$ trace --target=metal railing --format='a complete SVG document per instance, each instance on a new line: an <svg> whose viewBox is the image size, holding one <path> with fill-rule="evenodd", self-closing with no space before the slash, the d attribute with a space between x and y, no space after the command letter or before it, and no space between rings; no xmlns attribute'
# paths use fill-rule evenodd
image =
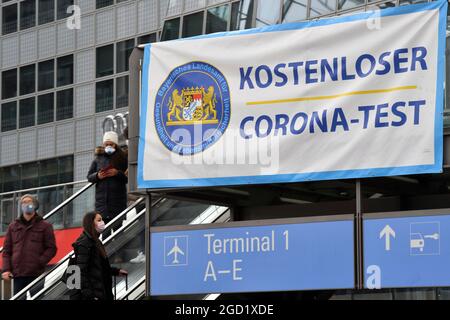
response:
<svg viewBox="0 0 450 320"><path fill-rule="evenodd" d="M225 207L211 205L210 207L209 207L189 223L191 225L201 224L220 223L225 222L230 220L229 212L229 208ZM134 300L142 298L145 294L145 276L140 279L129 289L123 293L120 292L118 296L118 300ZM203 300L214 300L218 298L220 294L214 294L206 295Z"/></svg>
<svg viewBox="0 0 450 320"><path fill-rule="evenodd" d="M63 259L51 270L47 274L40 277L40 280L49 275L52 276L47 280L50 284L42 289L38 292L32 296L30 296L30 300L35 300L45 293L49 289L53 287L61 278L65 270L66 266L70 257L74 255L74 252L72 251ZM134 217L124 225L116 232L119 233L126 229L140 218L146 212L145 208ZM36 280L17 294L10 299L15 300L22 295L26 294L33 286L39 282L39 279ZM102 241L105 246L110 242L114 240L116 234L113 234L103 241ZM109 222L108 226L112 225ZM124 212L125 214L129 212Z"/></svg>
<svg viewBox="0 0 450 320"><path fill-rule="evenodd" d="M63 201L47 214L43 216L43 219L47 220L54 216L59 211L70 203L71 203L87 190L95 184L84 181L79 181L75 182L55 185L37 188L19 190L11 192L1 193L0 195L14 195L14 202L16 202L17 195L21 194L32 193L31 191L35 191L46 190L53 188L72 186L77 184L88 183L79 190ZM13 284L14 279L8 284L10 291L8 295L6 293L5 287L7 286L6 282L2 279L0 279L1 289L0 296L0 300L3 300L6 294L8 297L12 296ZM4 247L0 247L0 255L2 252Z"/></svg>
<svg viewBox="0 0 450 320"><path fill-rule="evenodd" d="M18 190L0 193L0 197L7 195L13 194L24 193L33 193L33 191L38 191L53 188L62 187L70 185L75 185L83 183L88 183L88 181L86 180L82 180L78 181L72 182L45 186Z"/></svg>
<svg viewBox="0 0 450 320"><path fill-rule="evenodd" d="M137 300L143 297L145 293L145 276L143 276L121 297L117 300Z"/></svg>
<svg viewBox="0 0 450 320"><path fill-rule="evenodd" d="M20 197L26 194L31 194L37 196L40 201L40 212L54 212L61 208L59 205L74 195L74 190L77 193L78 186L93 185L86 180L73 182L51 185L41 187L24 189L0 193L0 236L6 232L6 227L16 218L20 215L19 205L18 204ZM67 218L63 218L62 221L66 222Z"/></svg>
<svg viewBox="0 0 450 320"><path fill-rule="evenodd" d="M50 218L55 214L62 208L71 202L83 193L88 189L94 185L93 183L89 183L83 187L78 191L74 194L61 203L55 208L52 211L45 215L43 217L44 220L48 220ZM3 250L3 247L0 247L0 254Z"/></svg>

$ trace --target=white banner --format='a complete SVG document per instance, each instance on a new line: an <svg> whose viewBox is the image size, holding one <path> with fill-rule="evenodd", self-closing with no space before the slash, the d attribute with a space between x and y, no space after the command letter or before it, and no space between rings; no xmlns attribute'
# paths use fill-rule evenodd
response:
<svg viewBox="0 0 450 320"><path fill-rule="evenodd" d="M437 1L431 3L405 6L310 22L277 25L264 28L208 35L194 38L152 44L145 47L142 85L138 174L138 187L151 189L177 187L259 184L441 172L442 166L444 59L447 1Z"/></svg>

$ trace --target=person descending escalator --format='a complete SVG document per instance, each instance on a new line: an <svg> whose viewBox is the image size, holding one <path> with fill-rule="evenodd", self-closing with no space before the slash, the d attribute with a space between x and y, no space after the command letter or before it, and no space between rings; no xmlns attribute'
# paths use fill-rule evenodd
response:
<svg viewBox="0 0 450 320"><path fill-rule="evenodd" d="M111 267L107 254L103 245L99 238L104 229L105 224L100 213L96 212L88 212L83 219L83 231L79 238L72 244L75 254L75 264L79 269L81 277L80 286L80 290L72 290L70 297L71 300L113 300L112 276L124 276L129 273L125 270Z"/></svg>
<svg viewBox="0 0 450 320"><path fill-rule="evenodd" d="M19 218L12 222L8 228L5 239L3 254L3 263L2 278L7 281L14 279L14 295L26 287L39 276L44 273L47 265L56 254L57 250L56 242L53 228L51 224L44 220L37 212L39 208L39 202L35 196L27 194L20 198L20 206L22 213ZM43 287L43 283L36 286L30 291L32 295L36 293Z"/></svg>

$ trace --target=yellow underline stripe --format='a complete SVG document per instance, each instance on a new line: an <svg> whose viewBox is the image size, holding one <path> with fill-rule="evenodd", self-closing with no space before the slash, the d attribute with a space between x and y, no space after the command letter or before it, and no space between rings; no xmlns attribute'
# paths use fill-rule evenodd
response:
<svg viewBox="0 0 450 320"><path fill-rule="evenodd" d="M417 89L417 86L399 86L401 87L396 87L384 89L365 90L359 91L355 91L338 94L332 95L322 96L302 97L298 98L282 99L277 100L255 101L245 103L249 106L254 105L275 104L306 101L319 100L333 99L341 97L357 95L373 94L390 92L406 90L412 90Z"/></svg>

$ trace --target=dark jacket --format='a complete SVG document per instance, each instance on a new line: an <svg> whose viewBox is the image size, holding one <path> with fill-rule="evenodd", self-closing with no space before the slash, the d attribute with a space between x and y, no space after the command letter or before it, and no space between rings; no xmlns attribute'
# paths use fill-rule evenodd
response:
<svg viewBox="0 0 450 320"><path fill-rule="evenodd" d="M91 182L96 184L95 208L107 222L112 219L121 212L127 208L127 187L128 179L124 172L126 171L128 166L127 155L121 150L117 150L114 154L110 156L105 153L103 147L97 147L95 152L96 156L90 167L87 178ZM119 171L116 176L103 179L104 180L99 179L97 175L100 169L108 167L110 165Z"/></svg>
<svg viewBox="0 0 450 320"><path fill-rule="evenodd" d="M11 271L14 277L23 277L28 276L35 277L44 273L46 265L55 255L57 250L55 238L52 225L36 214L34 218L28 222L22 216L10 224L6 234L3 252L3 271Z"/></svg>
<svg viewBox="0 0 450 320"><path fill-rule="evenodd" d="M99 300L113 300L112 285L112 275L119 275L119 269L111 267L108 258L102 256L95 240L87 233L83 232L73 245L76 256L76 265L80 268L81 278L81 296L75 297L72 296L71 299L93 300L95 297Z"/></svg>

